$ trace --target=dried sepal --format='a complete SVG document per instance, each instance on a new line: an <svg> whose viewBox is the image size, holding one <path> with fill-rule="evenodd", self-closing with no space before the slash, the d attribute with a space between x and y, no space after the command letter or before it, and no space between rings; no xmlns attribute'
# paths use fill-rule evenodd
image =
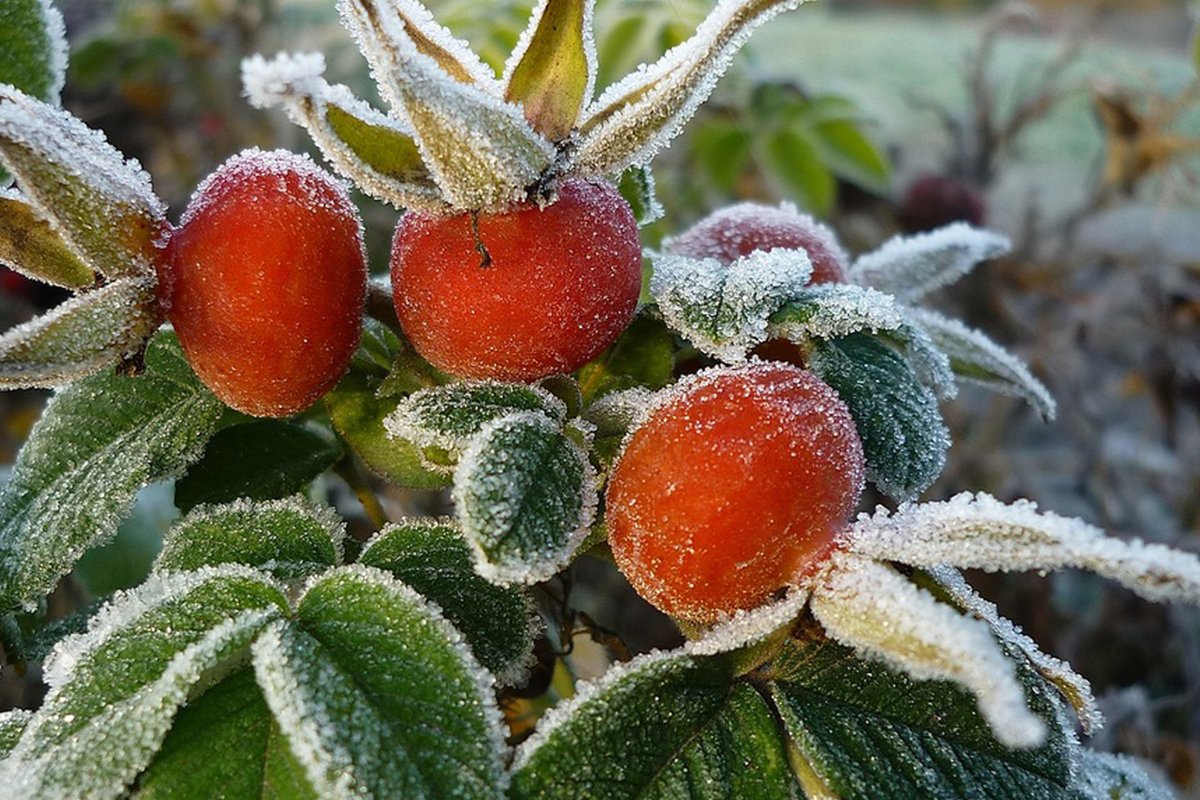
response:
<svg viewBox="0 0 1200 800"><path fill-rule="evenodd" d="M1048 734L1044 722L1031 711L1012 663L1005 657L987 625L944 604L885 564L847 552L835 555L829 573L814 587L809 607L832 639L861 653L880 660L918 680L952 680L976 695L981 713L1002 743L1015 749L1040 745Z"/></svg>
<svg viewBox="0 0 1200 800"><path fill-rule="evenodd" d="M994 571L1045 570L1068 567L1083 568L1118 582L1151 601L1181 601L1200 604L1200 557L1161 545L1116 539L1079 520L1038 511L1035 503L1024 499L1007 505L986 494L961 493L948 501L903 505L893 514L881 508L872 516L862 515L849 531L851 549L860 555L922 567L945 565Z"/></svg>
<svg viewBox="0 0 1200 800"><path fill-rule="evenodd" d="M260 108L283 107L293 122L304 127L332 166L366 193L397 208L444 209L439 190L423 161L410 129L398 120L377 111L356 97L344 85L330 85L323 79L325 59L320 53L296 54L283 53L269 60L257 55L242 61L242 77L245 91L251 103Z"/></svg>
<svg viewBox="0 0 1200 800"><path fill-rule="evenodd" d="M69 289L78 289L90 286L96 282L96 274L68 247L46 219L40 214L15 191L0 189L0 263L30 278Z"/></svg>
<svg viewBox="0 0 1200 800"><path fill-rule="evenodd" d="M540 0L533 12L528 25L505 67L505 99L523 107L526 118L537 131L552 141L561 141L569 136L593 91L597 69L596 48L592 27L595 0Z"/></svg>
<svg viewBox="0 0 1200 800"><path fill-rule="evenodd" d="M528 188L536 184L556 155L553 146L531 128L520 108L473 84L458 81L420 48L412 35L422 30L408 26L398 7L377 5L373 0L341 0L342 14L372 61L377 81L403 118L411 124L421 156L449 207L462 211L499 209L524 199Z"/></svg>
<svg viewBox="0 0 1200 800"><path fill-rule="evenodd" d="M9 86L0 85L0 160L16 178L24 196L52 225L71 249L86 265L111 278L153 275L167 225L163 203L153 193L148 176L135 161L127 161L99 132L89 129L78 119L66 112L36 100Z"/></svg>
<svg viewBox="0 0 1200 800"><path fill-rule="evenodd" d="M935 312L911 307L908 311L910 319L927 334L939 350L949 358L951 368L958 379L978 384L995 391L1025 399L1045 420L1053 419L1056 414L1056 403L1047 388L1033 376L1026 364L980 332Z"/></svg>
<svg viewBox="0 0 1200 800"><path fill-rule="evenodd" d="M639 69L608 88L585 112L580 124L580 141L573 168L585 174L617 174L633 164L644 164L670 142L707 97L735 54L757 27L780 12L797 8L804 0L721 0L690 39L669 51L652 65Z"/></svg>
<svg viewBox="0 0 1200 800"><path fill-rule="evenodd" d="M66 301L45 315L11 329L0 338L0 389L59 386L136 356L160 322L154 278L124 278Z"/></svg>
<svg viewBox="0 0 1200 800"><path fill-rule="evenodd" d="M1000 615L996 606L976 592L956 569L937 566L926 571L951 600L965 612L987 623L995 636L1023 654L1038 673L1058 689L1075 711L1085 734L1093 735L1103 727L1104 721L1088 680L1073 670L1069 664L1046 653L1013 623Z"/></svg>
<svg viewBox="0 0 1200 800"><path fill-rule="evenodd" d="M1007 237L961 223L955 223L931 232L912 236L896 236L874 251L860 256L847 273L851 281L887 292L904 301L913 301L960 278L980 263L1007 253L1012 247Z"/></svg>

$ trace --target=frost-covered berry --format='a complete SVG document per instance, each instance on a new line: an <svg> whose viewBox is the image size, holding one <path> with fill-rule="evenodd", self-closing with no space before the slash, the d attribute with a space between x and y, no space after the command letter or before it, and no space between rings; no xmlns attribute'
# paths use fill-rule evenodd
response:
<svg viewBox="0 0 1200 800"><path fill-rule="evenodd" d="M832 389L808 372L789 365L755 362L738 367L707 370L683 380L657 403L629 439L609 478L606 501L609 541L618 565L640 595L668 615L705 623L767 602L777 590L814 571L830 552L858 502L864 477L864 454L850 412Z"/></svg>
<svg viewBox="0 0 1200 800"><path fill-rule="evenodd" d="M285 416L304 410L334 386L346 369L360 337L367 275L361 220L344 187L306 157L283 151L248 150L230 159L200 184L170 242L169 316L191 366L203 382L228 405L255 416Z"/></svg>
<svg viewBox="0 0 1200 800"><path fill-rule="evenodd" d="M664 242L664 252L696 258L715 258L726 265L757 250L800 249L807 253L812 264L811 284L845 282L847 258L834 233L826 226L788 204L776 207L753 203L740 203L714 212L680 235Z"/></svg>
<svg viewBox="0 0 1200 800"><path fill-rule="evenodd" d="M396 311L407 336L421 355L442 370L464 377L530 381L552 374L570 372L590 360L615 340L633 317L641 285L641 254L635 219L626 201L606 182L575 179L562 184L555 202L543 208L528 203L505 212L438 216L410 211L402 217L396 229L391 256L391 271Z"/></svg>

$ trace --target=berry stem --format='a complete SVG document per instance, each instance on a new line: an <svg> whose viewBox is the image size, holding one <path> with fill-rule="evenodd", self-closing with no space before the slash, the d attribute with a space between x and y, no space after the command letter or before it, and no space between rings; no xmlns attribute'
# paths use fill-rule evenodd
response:
<svg viewBox="0 0 1200 800"><path fill-rule="evenodd" d="M334 472L345 481L361 504L368 519L377 530L381 529L389 523L387 514L374 491L369 484L368 479L351 455L347 456L335 465Z"/></svg>

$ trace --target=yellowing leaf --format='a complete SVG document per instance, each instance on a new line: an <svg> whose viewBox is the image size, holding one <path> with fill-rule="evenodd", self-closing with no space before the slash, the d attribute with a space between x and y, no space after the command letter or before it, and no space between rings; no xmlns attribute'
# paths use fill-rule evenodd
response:
<svg viewBox="0 0 1200 800"><path fill-rule="evenodd" d="M526 118L537 131L553 141L565 139L577 123L579 115L593 88L596 71L596 51L592 28L593 0L542 0L533 12L530 23L507 64L505 99L522 105Z"/></svg>
<svg viewBox="0 0 1200 800"><path fill-rule="evenodd" d="M96 274L70 250L59 235L44 218L17 193L0 190L0 263L28 277L66 288L79 289L92 285L96 279Z"/></svg>

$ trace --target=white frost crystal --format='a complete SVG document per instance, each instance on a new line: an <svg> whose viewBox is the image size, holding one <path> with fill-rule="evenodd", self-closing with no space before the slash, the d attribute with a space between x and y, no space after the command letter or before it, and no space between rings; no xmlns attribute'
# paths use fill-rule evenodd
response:
<svg viewBox="0 0 1200 800"><path fill-rule="evenodd" d="M914 301L933 291L957 280L983 261L1003 255L1012 247L1008 239L992 232L975 228L963 223L955 223L928 233L909 237L897 236L875 251L860 256L848 272L851 281L887 292L904 301Z"/></svg>

